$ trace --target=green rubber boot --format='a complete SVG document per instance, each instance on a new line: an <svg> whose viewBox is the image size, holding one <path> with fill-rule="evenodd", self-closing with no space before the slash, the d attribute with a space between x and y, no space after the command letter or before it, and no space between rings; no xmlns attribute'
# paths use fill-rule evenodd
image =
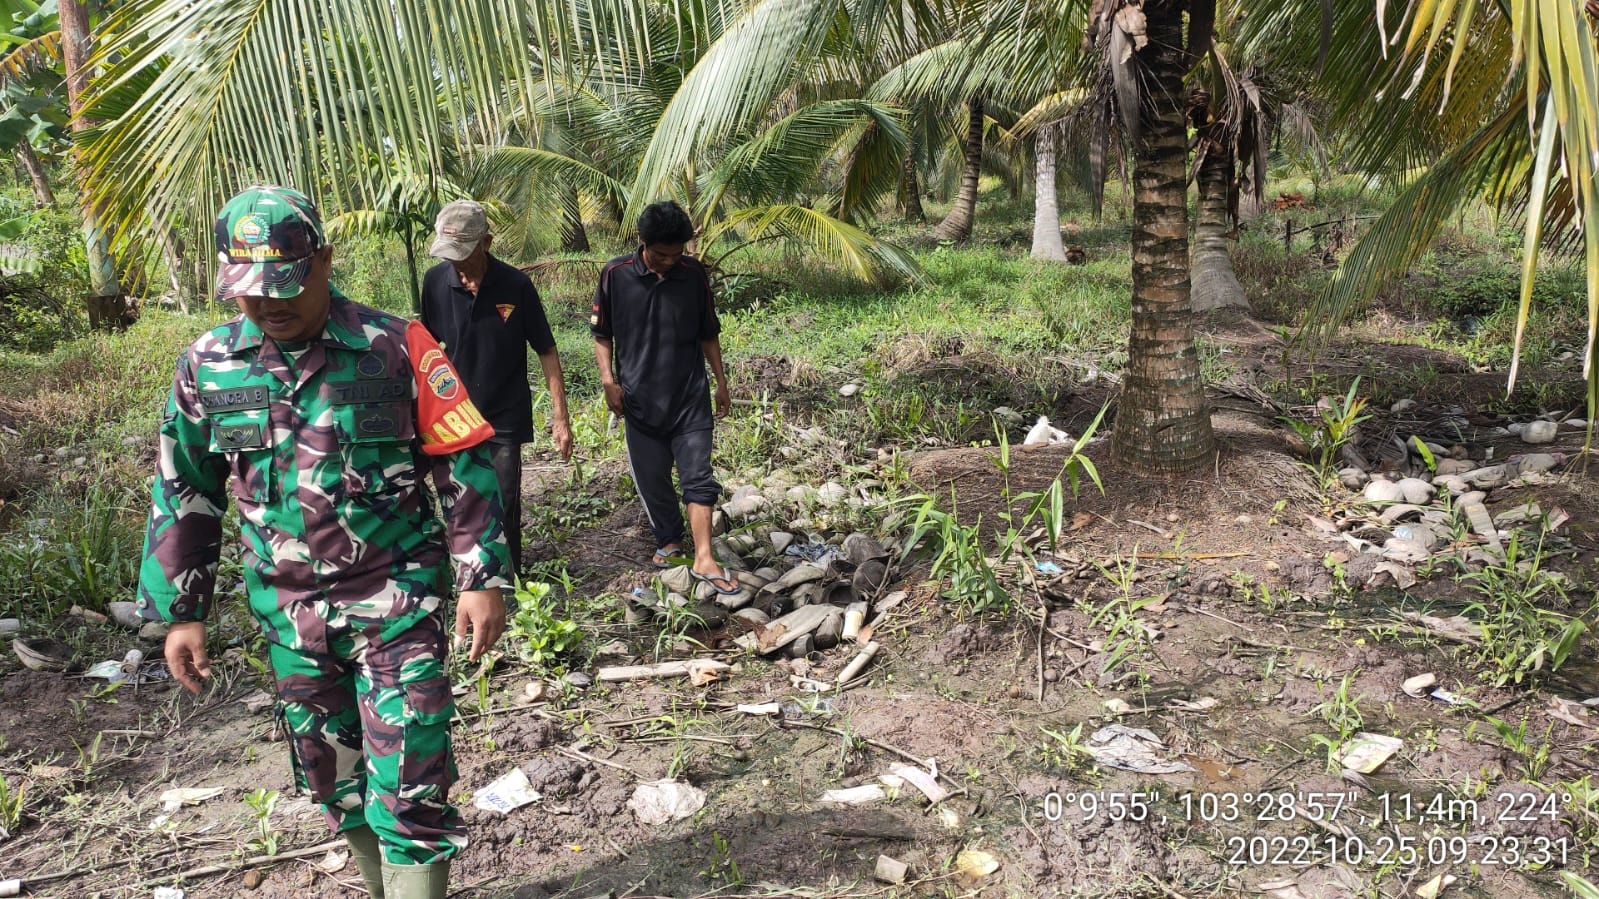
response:
<svg viewBox="0 0 1599 899"><path fill-rule="evenodd" d="M363 825L343 832L342 836L346 839L350 853L360 872L361 876L372 899L386 899L382 857L379 839L369 826Z"/></svg>
<svg viewBox="0 0 1599 899"><path fill-rule="evenodd" d="M385 861L382 866L382 882L385 899L445 899L447 892L449 862L444 862L424 865L420 864L398 865Z"/></svg>

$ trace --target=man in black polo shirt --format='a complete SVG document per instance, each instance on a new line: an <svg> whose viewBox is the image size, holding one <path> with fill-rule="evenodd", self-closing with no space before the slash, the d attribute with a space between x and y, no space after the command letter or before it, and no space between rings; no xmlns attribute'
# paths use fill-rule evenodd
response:
<svg viewBox="0 0 1599 899"><path fill-rule="evenodd" d="M640 247L632 253L609 261L600 276L591 320L601 381L609 408L624 419L626 439L634 480L650 521L657 548L653 561L660 568L681 560L685 525L671 481L674 462L695 546L691 571L721 594L737 593L740 587L717 562L711 547L712 508L722 492L711 471L713 412L706 372L707 361L716 379L714 418L725 417L732 407L719 342L720 326L705 271L699 261L683 254L695 231L685 211L674 201L649 205L638 220Z"/></svg>
<svg viewBox="0 0 1599 899"><path fill-rule="evenodd" d="M527 349L530 345L538 355L552 403L552 438L563 459L570 459L573 446L561 364L540 297L527 275L488 253L492 239L482 205L462 199L446 205L436 219L436 236L429 255L446 260L427 271L422 284L421 321L444 347L446 355L464 380L469 396L496 432L490 443L494 466L504 499L505 528L513 569L519 572L521 561L521 444L533 439L530 390L527 375Z"/></svg>

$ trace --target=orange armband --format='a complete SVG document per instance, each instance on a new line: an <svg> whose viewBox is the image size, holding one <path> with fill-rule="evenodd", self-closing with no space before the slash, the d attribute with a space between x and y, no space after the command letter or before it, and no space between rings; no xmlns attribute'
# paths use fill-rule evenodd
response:
<svg viewBox="0 0 1599 899"><path fill-rule="evenodd" d="M457 452L480 444L494 435L494 429L486 421L470 398L459 376L430 332L419 321L411 321L406 328L407 347L417 386L417 423L423 451L430 455L442 455Z"/></svg>

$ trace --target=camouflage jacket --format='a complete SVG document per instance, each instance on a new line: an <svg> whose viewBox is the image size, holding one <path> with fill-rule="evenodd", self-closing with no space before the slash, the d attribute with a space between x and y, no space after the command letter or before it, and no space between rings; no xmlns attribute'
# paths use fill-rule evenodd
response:
<svg viewBox="0 0 1599 899"><path fill-rule="evenodd" d="M335 291L322 337L312 341L292 366L276 344L242 315L202 336L178 359L172 394L160 429L160 450L139 586L139 608L144 617L170 621L204 621L214 593L227 492L239 508L244 549L244 578L253 612L274 644L326 653L331 621L386 641L440 607L446 554L453 560L457 590L503 587L509 560L501 524L501 499L487 449L482 445L444 455L425 455L417 426L417 383L406 342L404 320L350 301ZM431 471L447 525L436 518L421 475Z"/></svg>

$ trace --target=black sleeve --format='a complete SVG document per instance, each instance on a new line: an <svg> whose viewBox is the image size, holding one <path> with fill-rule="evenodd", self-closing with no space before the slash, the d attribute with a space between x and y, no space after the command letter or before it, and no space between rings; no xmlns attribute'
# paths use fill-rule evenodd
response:
<svg viewBox="0 0 1599 899"><path fill-rule="evenodd" d="M699 337L701 341L709 340L719 336L721 328L715 305L713 292L709 284L707 276L703 266L695 265L701 280L704 296L704 308Z"/></svg>
<svg viewBox="0 0 1599 899"><path fill-rule="evenodd" d="M542 355L556 348L556 344L541 299L535 286L528 279L521 302L524 334L529 345L537 354Z"/></svg>
<svg viewBox="0 0 1599 899"><path fill-rule="evenodd" d="M599 278L593 302L590 321L592 334L598 338L613 338L610 293L608 289L608 279L614 266L608 265L602 272Z"/></svg>

